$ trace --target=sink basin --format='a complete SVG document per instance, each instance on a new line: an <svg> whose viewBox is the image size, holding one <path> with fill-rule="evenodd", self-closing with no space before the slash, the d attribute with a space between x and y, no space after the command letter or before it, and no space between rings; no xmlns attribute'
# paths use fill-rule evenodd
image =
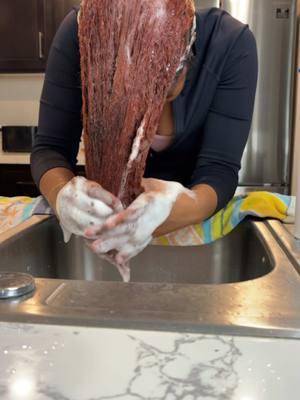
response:
<svg viewBox="0 0 300 400"><path fill-rule="evenodd" d="M274 264L262 237L253 222L249 220L243 223L231 233L225 237L209 245L180 247L149 246L144 251L131 261L131 282L137 282L195 284L210 284L231 283L252 280L263 276L272 271ZM52 217L32 226L5 240L0 243L0 271L9 271L26 272L36 277L41 278L106 281L121 281L120 276L116 268L91 253L86 247L83 240L74 236L68 244L64 244L61 230L56 219Z"/></svg>
<svg viewBox="0 0 300 400"><path fill-rule="evenodd" d="M173 330L177 332L193 332L226 335L300 338L300 276L294 268L294 259L271 231L267 221L246 220L227 236L209 245L182 247L170 247L150 246L131 262L132 278L130 285L122 283L117 269L92 255L80 238L74 238L67 246L63 243L61 231L56 219L43 216L33 216L22 224L0 235L0 272L5 271L27 272L33 275L36 290L21 298L0 300L0 321L79 326L107 327L120 329Z"/></svg>

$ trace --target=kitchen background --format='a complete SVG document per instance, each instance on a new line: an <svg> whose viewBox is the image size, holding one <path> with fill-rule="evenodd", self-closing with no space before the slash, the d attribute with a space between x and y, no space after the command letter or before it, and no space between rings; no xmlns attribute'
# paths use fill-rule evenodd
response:
<svg viewBox="0 0 300 400"><path fill-rule="evenodd" d="M43 83L44 73L13 73L0 73L0 125L37 125L38 118L39 100ZM2 180L5 178L6 183L10 175L12 180L17 180L18 186L14 194L29 194L34 193L28 176L29 170L29 154L19 153L11 153L3 152L1 144L0 149L0 184L3 189ZM295 91L293 140L294 144L292 148L293 156L289 161L292 172L292 180L291 190L294 195L296 188L296 176L298 156L300 153L300 53L299 49L300 37L299 32L296 47L298 51L296 64L290 68L294 69L291 74L295 79L294 83ZM246 8L257 6L260 1L250 0L238 0L234 1L224 0L220 2L228 8L241 16L247 14ZM63 16L70 9L73 4L79 3L79 0L53 0L55 12L54 19L56 25L52 28L55 30ZM196 0L197 6L205 7L219 4L219 0ZM251 153L248 164L257 165L258 160ZM285 7L289 1L274 2L277 7ZM299 29L300 17L300 2L298 1L297 9L298 21L297 25ZM79 163L84 164L83 152L81 151L79 158ZM7 192L2 194L9 195L11 189L6 184ZM277 154L273 158L273 165L276 165ZM282 157L278 154L278 163L282 163ZM233 5L239 3L238 7L233 8ZM3 0L5 4L8 0ZM252 13L248 9L248 14ZM240 173L243 177L244 172Z"/></svg>

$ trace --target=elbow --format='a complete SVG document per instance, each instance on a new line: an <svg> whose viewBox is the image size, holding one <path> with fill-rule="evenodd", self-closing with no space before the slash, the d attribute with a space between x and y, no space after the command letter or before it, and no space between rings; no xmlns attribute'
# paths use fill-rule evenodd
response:
<svg viewBox="0 0 300 400"><path fill-rule="evenodd" d="M75 166L60 152L55 149L51 148L47 146L35 146L31 154L30 161L31 171L32 177L37 187L39 187L41 178L45 173L51 169L58 168L58 167L67 169L74 172Z"/></svg>
<svg viewBox="0 0 300 400"><path fill-rule="evenodd" d="M220 165L209 165L202 169L197 171L197 175L194 176L192 182L192 186L199 184L206 184L213 188L217 195L217 206L214 214L224 208L233 197L235 193L236 189L238 185L238 168L232 168L228 166Z"/></svg>
<svg viewBox="0 0 300 400"><path fill-rule="evenodd" d="M216 211L217 212L224 208L231 201L235 194L238 184L238 174L236 173L232 173L229 175L225 175L222 180L222 176L221 178L216 185L215 190L216 190L218 199Z"/></svg>

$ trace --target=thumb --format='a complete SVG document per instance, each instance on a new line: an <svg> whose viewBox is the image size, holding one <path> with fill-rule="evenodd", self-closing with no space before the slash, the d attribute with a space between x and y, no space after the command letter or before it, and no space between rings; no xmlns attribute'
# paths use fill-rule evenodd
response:
<svg viewBox="0 0 300 400"><path fill-rule="evenodd" d="M61 228L63 233L64 241L66 243L68 243L71 238L72 234L69 230L68 230L60 223Z"/></svg>

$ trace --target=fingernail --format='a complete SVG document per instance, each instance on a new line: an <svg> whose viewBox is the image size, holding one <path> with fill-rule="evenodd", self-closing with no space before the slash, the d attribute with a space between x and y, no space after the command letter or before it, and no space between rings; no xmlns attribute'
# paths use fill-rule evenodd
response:
<svg viewBox="0 0 300 400"><path fill-rule="evenodd" d="M100 252L100 248L101 244L99 243L95 244L94 242L91 246L93 252Z"/></svg>
<svg viewBox="0 0 300 400"><path fill-rule="evenodd" d="M124 264L125 260L124 260L123 256L118 254L116 257L116 260L118 264Z"/></svg>

